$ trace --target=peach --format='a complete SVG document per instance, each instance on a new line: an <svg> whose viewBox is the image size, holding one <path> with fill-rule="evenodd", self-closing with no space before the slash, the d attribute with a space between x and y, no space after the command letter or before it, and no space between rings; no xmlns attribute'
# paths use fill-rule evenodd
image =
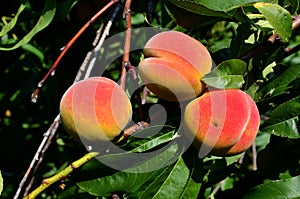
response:
<svg viewBox="0 0 300 199"><path fill-rule="evenodd" d="M245 93L246 97L247 95L250 111L250 118L247 125L246 129L243 134L239 141L228 151L227 150L226 155L230 156L239 154L245 151L251 146L255 139L259 128L260 122L260 117L258 109L255 103L251 97L247 94Z"/></svg>
<svg viewBox="0 0 300 199"><path fill-rule="evenodd" d="M60 104L60 114L63 125L68 133L75 139L78 140L94 142L101 141L108 141L113 139L120 134L123 129L129 122L132 116L132 109L130 101L126 94L120 86L113 81L104 77L93 77L78 82L72 85L63 95Z"/></svg>
<svg viewBox="0 0 300 199"><path fill-rule="evenodd" d="M139 63L138 71L142 81L149 89L151 91L159 97L168 101L183 101L195 98L204 90L205 86L201 79L203 76L211 71L212 63L211 56L205 46L195 39L183 33L175 31L165 31L167 32L162 32L152 37L145 45L144 51L145 59Z"/></svg>
<svg viewBox="0 0 300 199"><path fill-rule="evenodd" d="M250 111L248 98L243 91L234 89L230 89L226 90L212 90L205 93L198 98L190 102L186 107L183 119L183 128L188 137L193 139L193 143L196 148L200 150L201 155L205 155L209 153L213 155L217 155L224 156L228 150L236 144L240 139L242 137L250 118Z"/></svg>

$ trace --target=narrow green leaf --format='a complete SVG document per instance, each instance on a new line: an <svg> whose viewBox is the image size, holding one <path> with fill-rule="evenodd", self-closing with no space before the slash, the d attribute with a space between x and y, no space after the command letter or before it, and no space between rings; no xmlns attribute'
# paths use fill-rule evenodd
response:
<svg viewBox="0 0 300 199"><path fill-rule="evenodd" d="M13 50L27 43L39 32L49 25L52 20L53 19L56 12L56 1L54 0L47 0L43 11L38 21L31 31L26 35L18 42L11 47L0 47L0 50L4 50L6 51Z"/></svg>
<svg viewBox="0 0 300 199"><path fill-rule="evenodd" d="M222 89L227 88L240 88L244 82L243 76L246 70L246 63L241 60L237 59L231 59L233 60L228 60L218 65L214 70L207 74L202 78L202 81L206 83L209 86Z"/></svg>
<svg viewBox="0 0 300 199"><path fill-rule="evenodd" d="M276 4L266 3L262 2L254 3L254 7L258 9L261 14L263 14L267 21L272 25L274 29L280 36L283 41L287 42L291 36L292 32L292 18L288 11L282 7Z"/></svg>
<svg viewBox="0 0 300 199"><path fill-rule="evenodd" d="M0 197L3 190L3 180L2 175L0 170Z"/></svg>
<svg viewBox="0 0 300 199"><path fill-rule="evenodd" d="M17 12L10 22L4 25L1 30L0 34L0 38L1 37L7 34L16 24L19 16L28 5L28 2L26 0L22 0L21 3L21 4Z"/></svg>
<svg viewBox="0 0 300 199"><path fill-rule="evenodd" d="M300 176L297 176L292 178L273 181L262 184L252 189L247 193L245 194L244 199L254 199L252 198L259 199L266 199L264 198L273 199L284 199L299 198L300 196L300 188L299 190L300 184Z"/></svg>
<svg viewBox="0 0 300 199"><path fill-rule="evenodd" d="M44 60L44 56L43 52L39 50L39 49L32 45L28 43L26 43L22 45L22 48L27 51L32 53L37 56L40 60L42 63Z"/></svg>
<svg viewBox="0 0 300 199"><path fill-rule="evenodd" d="M300 133L299 135L297 124L299 120L300 110L300 96L297 97L292 99L286 102L277 107L274 111L272 111L270 115L270 119L266 120L266 122L262 124L261 129L261 131L269 132L275 135L284 137L293 138L300 138Z"/></svg>

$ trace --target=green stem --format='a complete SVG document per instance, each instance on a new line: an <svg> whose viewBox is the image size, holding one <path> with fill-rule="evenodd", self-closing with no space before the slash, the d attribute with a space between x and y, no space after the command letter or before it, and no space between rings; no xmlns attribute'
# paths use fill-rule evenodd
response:
<svg viewBox="0 0 300 199"><path fill-rule="evenodd" d="M43 191L51 185L58 181L65 179L71 172L80 167L92 159L100 153L97 152L90 152L72 163L67 167L53 176L49 178L43 180L41 185L34 190L22 199L33 199L37 196Z"/></svg>

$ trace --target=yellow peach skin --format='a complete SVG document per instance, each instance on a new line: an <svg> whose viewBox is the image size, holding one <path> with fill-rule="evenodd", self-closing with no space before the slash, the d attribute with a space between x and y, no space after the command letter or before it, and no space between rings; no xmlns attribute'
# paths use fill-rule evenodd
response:
<svg viewBox="0 0 300 199"><path fill-rule="evenodd" d="M132 109L130 101L125 93L120 86L110 79L103 77L95 77L80 81L74 84L66 91L61 100L60 105L60 114L63 125L68 133L77 140L81 140L94 142L111 140L120 134L123 129L131 119L132 115Z"/></svg>
<svg viewBox="0 0 300 199"><path fill-rule="evenodd" d="M205 86L201 79L203 76L211 71L212 63L211 57L207 49L197 40L183 33L175 31L166 31L158 34L152 37L146 44L144 50L145 59L140 62L138 69L142 82L154 93L159 97L168 101L183 101L195 98L202 92Z"/></svg>

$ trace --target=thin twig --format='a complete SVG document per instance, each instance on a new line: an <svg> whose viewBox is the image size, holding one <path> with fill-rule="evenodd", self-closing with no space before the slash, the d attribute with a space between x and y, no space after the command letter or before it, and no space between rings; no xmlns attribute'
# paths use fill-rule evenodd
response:
<svg viewBox="0 0 300 199"><path fill-rule="evenodd" d="M131 65L129 59L130 52L131 28L132 30L131 21L131 12L130 8L131 4L131 0L126 0L125 6L124 7L123 16L126 20L126 31L125 36L124 51L122 65L120 81L120 85L125 91L126 87L126 68L130 66Z"/></svg>
<svg viewBox="0 0 300 199"><path fill-rule="evenodd" d="M100 53L100 50L106 38L109 34L109 32L114 21L116 17L120 10L122 1L120 1L119 5L115 7L115 8L110 18L107 23L106 27L105 27L101 37L99 36L97 40L97 37L93 43L93 45L96 47L91 51L89 51L84 61L80 67L80 71L85 71L85 74L83 79L90 77L91 72L95 65L97 59ZM79 81L81 78L81 76L77 76L75 81ZM98 35L101 31L102 33L102 29L100 29L97 31Z"/></svg>
<svg viewBox="0 0 300 199"><path fill-rule="evenodd" d="M252 145L252 150L253 162L253 166L252 170L256 171L257 169L257 155L256 144L254 141Z"/></svg>
<svg viewBox="0 0 300 199"><path fill-rule="evenodd" d="M217 184L217 185L213 190L209 197L207 198L214 198L214 197L221 188L224 183L225 183L225 179L221 181Z"/></svg>
<svg viewBox="0 0 300 199"><path fill-rule="evenodd" d="M95 21L100 15L114 4L118 2L118 0L112 0L100 10L83 26L68 43L64 46L62 51L59 56L46 74L38 84L37 87L38 87L33 93L31 98L32 102L36 102L38 97L39 92L47 78L51 75L56 68L58 64L69 49L73 44L90 25L95 22Z"/></svg>
<svg viewBox="0 0 300 199"><path fill-rule="evenodd" d="M43 158L43 155L44 153L48 148L55 133L56 132L59 125L59 121L60 119L59 114L54 120L53 122L47 131L44 135L44 137L37 151L34 156L33 160L31 161L30 165L22 179L17 191L14 197L14 199L17 199L19 196L32 170L32 169L36 170L40 163Z"/></svg>

